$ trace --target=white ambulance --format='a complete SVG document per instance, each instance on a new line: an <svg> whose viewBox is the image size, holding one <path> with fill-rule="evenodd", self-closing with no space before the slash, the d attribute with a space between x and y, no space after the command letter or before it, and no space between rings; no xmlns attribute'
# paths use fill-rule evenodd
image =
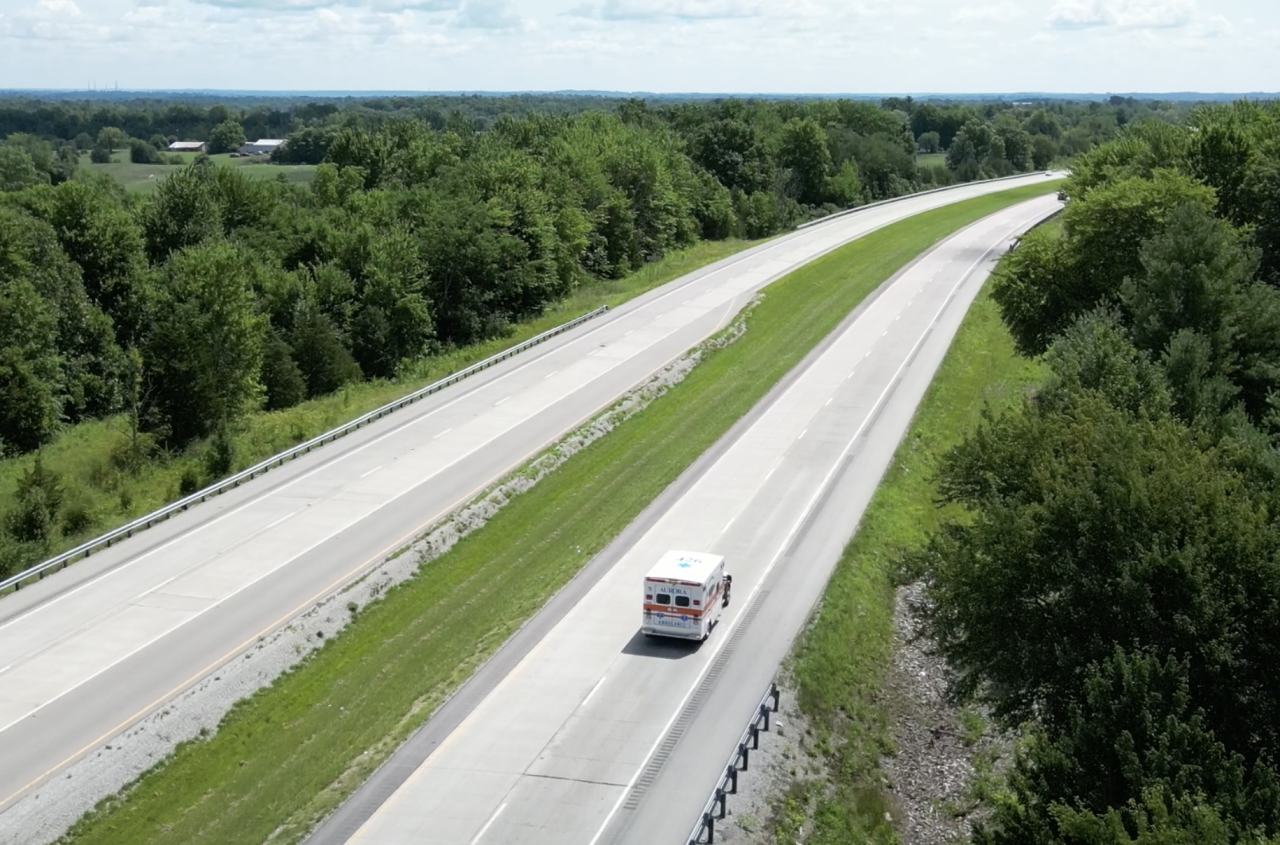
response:
<svg viewBox="0 0 1280 845"><path fill-rule="evenodd" d="M724 557L714 554L683 551L668 551L644 579L643 625L642 632L646 635L702 640L706 639L728 600L731 577L726 575Z"/></svg>

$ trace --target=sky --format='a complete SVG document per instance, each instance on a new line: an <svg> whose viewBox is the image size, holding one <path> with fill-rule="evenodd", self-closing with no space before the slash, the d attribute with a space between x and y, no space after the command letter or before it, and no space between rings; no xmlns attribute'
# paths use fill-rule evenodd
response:
<svg viewBox="0 0 1280 845"><path fill-rule="evenodd" d="M36 0L0 0L0 88L129 89L496 91L563 90L747 93L1247 92L1280 90L1280 3L1275 0L710 0Z"/></svg>

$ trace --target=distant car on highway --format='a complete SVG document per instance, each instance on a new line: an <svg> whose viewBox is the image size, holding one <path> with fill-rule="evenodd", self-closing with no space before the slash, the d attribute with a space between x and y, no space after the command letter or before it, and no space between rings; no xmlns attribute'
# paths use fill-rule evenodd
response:
<svg viewBox="0 0 1280 845"><path fill-rule="evenodd" d="M705 640L720 617L724 606L728 603L732 578L725 573L725 562L722 556L706 553L682 551L668 551L645 577L642 632L647 636L660 636L686 639Z"/></svg>

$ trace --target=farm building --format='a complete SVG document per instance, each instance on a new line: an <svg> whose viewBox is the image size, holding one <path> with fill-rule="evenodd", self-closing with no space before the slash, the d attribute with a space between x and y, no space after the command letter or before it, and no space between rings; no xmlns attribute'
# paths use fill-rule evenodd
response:
<svg viewBox="0 0 1280 845"><path fill-rule="evenodd" d="M260 139L256 141L247 143L240 148L240 152L247 155L264 154L270 154L286 142L282 139Z"/></svg>
<svg viewBox="0 0 1280 845"><path fill-rule="evenodd" d="M170 144L167 148L168 151L173 152L202 153L207 152L207 146L206 142L200 141L177 141Z"/></svg>

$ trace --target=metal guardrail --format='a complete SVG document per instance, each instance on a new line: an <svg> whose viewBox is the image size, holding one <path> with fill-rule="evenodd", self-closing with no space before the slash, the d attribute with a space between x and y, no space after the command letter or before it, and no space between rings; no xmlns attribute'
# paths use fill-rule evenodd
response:
<svg viewBox="0 0 1280 845"><path fill-rule="evenodd" d="M91 540L0 582L0 593L19 589L23 583L61 569L77 559L109 546L212 497L227 491L273 468L352 432L399 409L416 402L462 380L607 312L610 307L604 306L537 335L510 348L456 372L425 387L365 414L354 420L271 457L242 471Z"/></svg>
<svg viewBox="0 0 1280 845"><path fill-rule="evenodd" d="M1027 173L1015 174L1010 176L960 183L903 195L873 202L838 212L799 224L795 227L797 231L870 209L879 207L937 193L949 192L966 187L1027 178L1042 174L1047 175L1051 173L1065 173L1065 171L1033 171Z"/></svg>
<svg viewBox="0 0 1280 845"><path fill-rule="evenodd" d="M739 772L748 770L750 750L759 749L759 733L770 729L770 714L779 711L779 691L776 683L771 683L756 709L754 715L738 741L737 745L688 838L688 845L710 844L715 842L715 822L727 818L727 795L737 793Z"/></svg>

